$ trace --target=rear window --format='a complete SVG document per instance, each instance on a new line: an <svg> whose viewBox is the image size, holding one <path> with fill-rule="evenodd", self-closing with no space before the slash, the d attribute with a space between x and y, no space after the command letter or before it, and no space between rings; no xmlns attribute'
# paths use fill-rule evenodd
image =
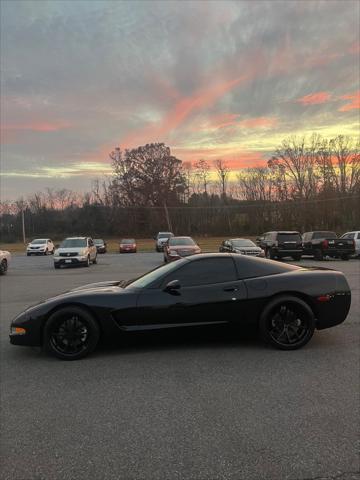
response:
<svg viewBox="0 0 360 480"><path fill-rule="evenodd" d="M260 277L269 275L285 273L295 270L301 269L301 267L289 264L281 263L273 261L268 261L260 258L256 258L250 257L243 255L238 256L234 257L239 275L239 278L242 279Z"/></svg>
<svg viewBox="0 0 360 480"><path fill-rule="evenodd" d="M295 241L301 241L301 237L299 233L278 233L277 237L278 241L285 242L290 241L294 242Z"/></svg>
<svg viewBox="0 0 360 480"><path fill-rule="evenodd" d="M315 239L336 239L337 237L336 233L328 231L320 231L318 232L314 232L312 238Z"/></svg>

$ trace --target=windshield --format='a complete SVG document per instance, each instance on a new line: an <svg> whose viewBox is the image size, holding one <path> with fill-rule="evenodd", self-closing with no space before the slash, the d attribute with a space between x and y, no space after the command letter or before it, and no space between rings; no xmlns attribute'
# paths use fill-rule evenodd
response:
<svg viewBox="0 0 360 480"><path fill-rule="evenodd" d="M135 243L135 239L122 239L120 243L123 244L133 244Z"/></svg>
<svg viewBox="0 0 360 480"><path fill-rule="evenodd" d="M87 245L86 239L66 239L61 243L60 248L64 248L81 247L86 247Z"/></svg>
<svg viewBox="0 0 360 480"><path fill-rule="evenodd" d="M31 242L33 244L43 244L47 242L47 239L36 239Z"/></svg>
<svg viewBox="0 0 360 480"><path fill-rule="evenodd" d="M301 238L300 234L296 233L291 234L279 233L278 236L278 240L283 242L287 242L288 241L293 242L297 241L301 242Z"/></svg>
<svg viewBox="0 0 360 480"><path fill-rule="evenodd" d="M188 262L184 258L175 262L159 266L149 272L138 278L128 283L125 288L129 286L137 288L144 288L148 286L164 275L171 272L175 270L185 262Z"/></svg>
<svg viewBox="0 0 360 480"><path fill-rule="evenodd" d="M163 233L159 233L157 237L158 238L168 238L174 235L170 232L161 232Z"/></svg>
<svg viewBox="0 0 360 480"><path fill-rule="evenodd" d="M256 245L250 240L243 240L239 239L241 240L232 240L232 243L234 247L255 247Z"/></svg>
<svg viewBox="0 0 360 480"><path fill-rule="evenodd" d="M336 239L337 237L337 235L333 232L327 231L323 231L321 232L314 232L313 237L313 239Z"/></svg>
<svg viewBox="0 0 360 480"><path fill-rule="evenodd" d="M93 242L94 240L94 244L99 245L105 244L103 243L105 242L101 239L94 239Z"/></svg>
<svg viewBox="0 0 360 480"><path fill-rule="evenodd" d="M171 238L169 241L169 246L191 246L196 245L194 241L190 238L187 237L183 238L178 238L174 237L176 238Z"/></svg>

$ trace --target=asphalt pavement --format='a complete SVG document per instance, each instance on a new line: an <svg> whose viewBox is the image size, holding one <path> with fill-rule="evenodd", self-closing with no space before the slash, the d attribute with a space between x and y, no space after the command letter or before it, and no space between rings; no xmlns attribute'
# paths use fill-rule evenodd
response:
<svg viewBox="0 0 360 480"><path fill-rule="evenodd" d="M352 290L352 306L347 320L339 327L317 332L305 348L292 352L283 352L264 346L253 333L244 332L235 337L218 330L192 330L184 333L142 334L120 343L103 346L89 357L77 362L62 362L35 349L9 345L8 334L11 319L22 310L44 298L83 284L105 280L132 278L160 264L163 255L154 253L131 255L106 254L99 257L99 263L88 268L53 269L51 257L14 256L7 275L0 278L1 320L0 326L1 342L1 479L14 480L231 480L286 480L331 479L351 480L359 478L359 389L360 260L318 262L303 260L303 265L319 265L344 271Z"/></svg>

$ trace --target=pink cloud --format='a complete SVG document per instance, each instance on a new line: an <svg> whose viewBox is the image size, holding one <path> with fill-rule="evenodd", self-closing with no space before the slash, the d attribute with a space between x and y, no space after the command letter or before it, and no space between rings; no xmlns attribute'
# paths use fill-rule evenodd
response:
<svg viewBox="0 0 360 480"><path fill-rule="evenodd" d="M340 97L341 100L350 100L350 102L346 104L339 108L339 111L343 112L348 111L355 109L360 109L360 91L354 92L356 93L345 95Z"/></svg>
<svg viewBox="0 0 360 480"><path fill-rule="evenodd" d="M328 102L332 97L332 95L328 92L322 91L320 92L314 93L306 95L296 100L297 103L301 103L303 105L309 105L322 104Z"/></svg>
<svg viewBox="0 0 360 480"><path fill-rule="evenodd" d="M66 123L58 122L57 123L51 122L32 122L34 123L20 124L6 124L1 127L2 130L7 131L23 131L44 132L52 132L61 130L72 127L71 125Z"/></svg>

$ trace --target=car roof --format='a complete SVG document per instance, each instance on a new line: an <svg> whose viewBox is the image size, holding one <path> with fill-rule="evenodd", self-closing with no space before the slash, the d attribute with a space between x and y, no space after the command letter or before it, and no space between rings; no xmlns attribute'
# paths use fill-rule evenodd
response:
<svg viewBox="0 0 360 480"><path fill-rule="evenodd" d="M232 238L230 239L229 240L229 241L240 240L245 240L254 242L250 239L246 238Z"/></svg>
<svg viewBox="0 0 360 480"><path fill-rule="evenodd" d="M86 239L91 237L87 237L81 236L83 237L78 236L80 237L66 237L65 240L81 239Z"/></svg>
<svg viewBox="0 0 360 480"><path fill-rule="evenodd" d="M174 239L190 239L188 238L192 239L192 237L188 236L175 236L171 238Z"/></svg>

